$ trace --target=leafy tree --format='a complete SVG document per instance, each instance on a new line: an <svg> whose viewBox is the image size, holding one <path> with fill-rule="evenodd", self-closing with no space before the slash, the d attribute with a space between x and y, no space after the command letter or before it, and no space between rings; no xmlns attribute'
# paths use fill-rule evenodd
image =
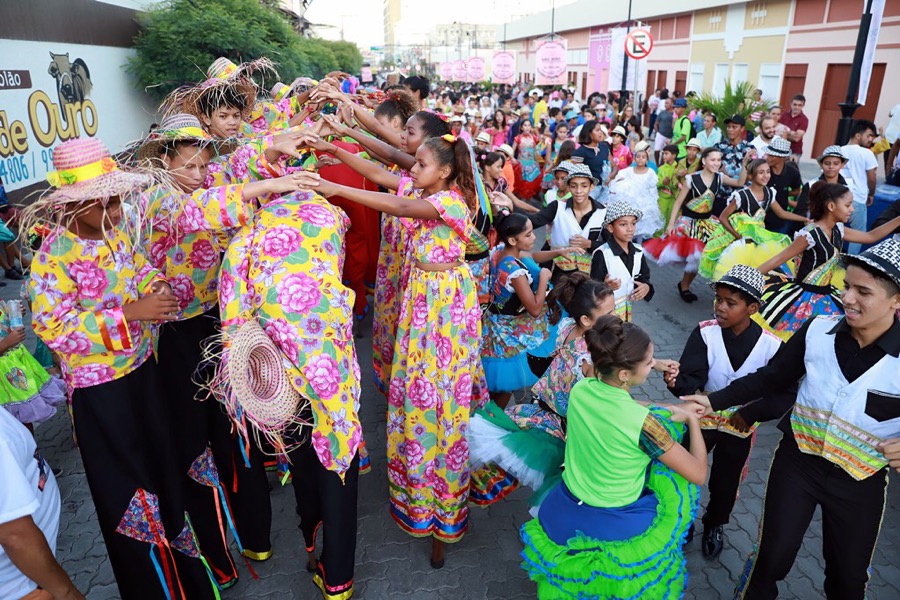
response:
<svg viewBox="0 0 900 600"><path fill-rule="evenodd" d="M358 74L362 66L363 59L358 47L353 43L345 41L322 41L329 47L336 58L338 63L339 69L350 74Z"/></svg>
<svg viewBox="0 0 900 600"><path fill-rule="evenodd" d="M752 99L752 94L756 87L753 83L745 82L737 82L733 85L730 81L726 81L723 95L719 97L709 92L703 92L688 100L692 106L705 112L711 112L717 116L719 126L725 133L726 125L724 120L736 114L742 115L747 120L747 128L755 131L758 124L752 122L749 117L753 112L772 109L774 102L763 100L757 105Z"/></svg>

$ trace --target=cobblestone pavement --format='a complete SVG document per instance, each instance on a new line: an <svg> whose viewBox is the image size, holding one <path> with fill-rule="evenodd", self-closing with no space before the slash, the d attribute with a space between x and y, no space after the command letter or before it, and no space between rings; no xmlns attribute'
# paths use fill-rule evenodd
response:
<svg viewBox="0 0 900 600"><path fill-rule="evenodd" d="M469 531L462 541L448 548L446 566L437 572L429 567L430 542L410 538L389 518L385 461L385 398L372 386L370 335L357 343L363 375L362 420L372 459L373 472L361 478L355 598L373 600L401 598L418 599L466 598L471 600L533 598L536 590L519 566L519 527L527 518L529 490L517 490L510 497L487 509L472 508ZM48 461L62 472L58 478L63 500L58 549L59 561L90 600L117 599L118 595L97 524L81 461L72 441L67 415L63 411L36 431L39 446ZM755 539L771 456L780 434L771 423L760 427L747 480L743 483L731 522L726 528L727 546L717 561L706 561L699 550L699 537L688 547L687 560L690 573L687 598L701 600L728 599ZM260 580L254 581L243 564L239 566L241 578L236 586L222 594L224 599L257 598L310 600L320 597L304 567L305 559L290 486L281 488L273 478L273 531L274 557L265 563L253 563ZM656 297L637 307L635 321L652 333L658 357L678 358L691 327L711 315L712 293L700 279L693 286L701 301L688 306L679 299L674 288L680 273L672 269L653 269ZM873 563L868 598L872 600L900 599L900 567L896 561L900 545L900 490L890 485L884 522ZM824 597L820 518L816 516L788 580L781 584L781 598L812 600ZM635 396L666 401L671 397L656 373ZM16 297L18 285L12 281L0 294L5 299Z"/></svg>

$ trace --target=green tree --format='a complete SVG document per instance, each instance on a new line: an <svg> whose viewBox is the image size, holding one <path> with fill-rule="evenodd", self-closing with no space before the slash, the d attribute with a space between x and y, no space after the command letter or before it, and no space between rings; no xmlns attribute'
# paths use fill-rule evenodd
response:
<svg viewBox="0 0 900 600"><path fill-rule="evenodd" d="M140 15L137 20L142 29L135 39L136 55L129 62L128 69L151 95L160 99L178 86L204 80L206 68L219 56L226 57L237 63L265 57L277 63L280 80L288 82L299 76L321 77L330 71L352 65L350 51L341 44L337 55L329 43L300 37L280 12L255 0L169 0Z"/></svg>
<svg viewBox="0 0 900 600"><path fill-rule="evenodd" d="M363 61L362 56L357 46L351 42L343 41L323 41L330 49L337 60L338 64L340 70L352 74L359 74Z"/></svg>
<svg viewBox="0 0 900 600"><path fill-rule="evenodd" d="M719 97L709 92L703 92L688 100L692 107L715 114L718 120L718 125L724 132L726 127L725 119L737 114L742 115L746 120L748 129L755 131L759 124L750 121L750 115L757 111L767 111L774 106L774 102L763 100L757 104L752 99L752 94L756 86L748 82L738 82L734 84L726 80L723 96Z"/></svg>

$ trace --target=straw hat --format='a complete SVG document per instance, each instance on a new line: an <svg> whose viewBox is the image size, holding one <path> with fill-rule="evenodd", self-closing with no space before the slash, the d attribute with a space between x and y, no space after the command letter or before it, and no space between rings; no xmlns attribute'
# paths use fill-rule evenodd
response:
<svg viewBox="0 0 900 600"><path fill-rule="evenodd" d="M612 135L618 135L622 137L623 139L627 139L627 133L625 129L625 128L620 125L617 125L611 132Z"/></svg>
<svg viewBox="0 0 900 600"><path fill-rule="evenodd" d="M650 143L644 140L641 140L635 144L634 151L635 154L639 152L648 152L652 149Z"/></svg>
<svg viewBox="0 0 900 600"><path fill-rule="evenodd" d="M244 414L257 428L267 431L279 428L295 420L304 400L291 383L284 366L282 353L256 320L251 318L241 326L232 340L228 360L228 373L232 390Z"/></svg>
<svg viewBox="0 0 900 600"><path fill-rule="evenodd" d="M297 77L291 84L287 85L282 82L278 82L274 84L270 91L271 97L277 102L282 100L290 96L298 94L308 90L317 85L318 82L308 77Z"/></svg>
<svg viewBox="0 0 900 600"><path fill-rule="evenodd" d="M686 147L691 147L699 149L702 149L702 146L697 138L692 138L687 142Z"/></svg>
<svg viewBox="0 0 900 600"><path fill-rule="evenodd" d="M152 178L148 175L120 170L117 164L101 140L94 138L78 138L60 143L53 151L53 163L57 170L47 173L47 180L54 189L41 198L40 203L53 205L62 202L79 202L127 195L152 184Z"/></svg>
<svg viewBox="0 0 900 600"><path fill-rule="evenodd" d="M496 150L506 155L511 158L513 157L513 150L511 146L507 144L501 144Z"/></svg>
<svg viewBox="0 0 900 600"><path fill-rule="evenodd" d="M179 141L198 141L202 147L211 146L217 154L228 154L234 151L238 143L232 140L220 140L212 137L203 129L196 116L184 113L179 113L164 117L158 128L154 131L142 142L137 152L137 159L141 162L157 159L166 145Z"/></svg>
<svg viewBox="0 0 900 600"><path fill-rule="evenodd" d="M483 131L476 136L475 141L478 142L491 143L491 137L488 133Z"/></svg>
<svg viewBox="0 0 900 600"><path fill-rule="evenodd" d="M267 72L276 75L273 61L263 58L237 65L228 59L221 57L214 61L206 71L207 79L201 83L193 86L186 86L173 91L163 102L162 108L165 114L186 113L199 117L204 114L203 105L211 99L230 90L245 101L245 114L255 105L258 93L258 87L251 77L252 73Z"/></svg>

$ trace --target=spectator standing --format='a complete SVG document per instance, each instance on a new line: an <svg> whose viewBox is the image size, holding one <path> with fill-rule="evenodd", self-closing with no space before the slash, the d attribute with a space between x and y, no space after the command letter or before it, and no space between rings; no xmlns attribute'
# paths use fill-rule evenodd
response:
<svg viewBox="0 0 900 600"><path fill-rule="evenodd" d="M655 126L656 136L654 142L655 157L657 164L659 164L660 154L664 147L671 143L671 139L673 135L674 118L673 105L673 99L667 98L661 101L662 110L658 113Z"/></svg>
<svg viewBox="0 0 900 600"><path fill-rule="evenodd" d="M691 138L692 130L692 124L690 119L685 113L688 104L686 98L678 98L674 103L674 119L672 143L678 146L679 149L677 159L680 160L687 156L686 145Z"/></svg>
<svg viewBox="0 0 900 600"><path fill-rule="evenodd" d="M777 122L770 116L764 116L760 122L758 134L750 143L756 153L757 158L766 159L767 149L776 135Z"/></svg>
<svg viewBox="0 0 900 600"><path fill-rule="evenodd" d="M795 162L798 161L803 151L803 138L809 126L809 119L803 112L806 100L802 94L796 94L791 101L791 109L789 112L782 114L779 122L787 127L787 138L791 143L791 147L792 157Z"/></svg>
<svg viewBox="0 0 900 600"><path fill-rule="evenodd" d="M718 145L722 140L722 133L717 124L717 116L711 112L704 116L703 125L703 129L698 132L696 138L702 149Z"/></svg>
<svg viewBox="0 0 900 600"><path fill-rule="evenodd" d="M742 115L736 114L725 120L727 139L720 142L716 146L722 154L720 171L733 179L739 179L744 158L751 149L751 145L745 140L746 128L746 120ZM713 206L713 215L718 216L727 204L727 200L736 188L723 184Z"/></svg>
<svg viewBox="0 0 900 600"><path fill-rule="evenodd" d="M867 231L867 207L871 205L874 199L876 179L877 161L871 148L877 129L876 125L872 122L867 120L857 120L853 123L848 144L842 147L842 151L847 160L841 172L848 181L848 185L853 195L853 212L850 217L848 224L851 228L860 231ZM851 242L848 246L848 252L852 254L858 254L861 248L860 244Z"/></svg>

